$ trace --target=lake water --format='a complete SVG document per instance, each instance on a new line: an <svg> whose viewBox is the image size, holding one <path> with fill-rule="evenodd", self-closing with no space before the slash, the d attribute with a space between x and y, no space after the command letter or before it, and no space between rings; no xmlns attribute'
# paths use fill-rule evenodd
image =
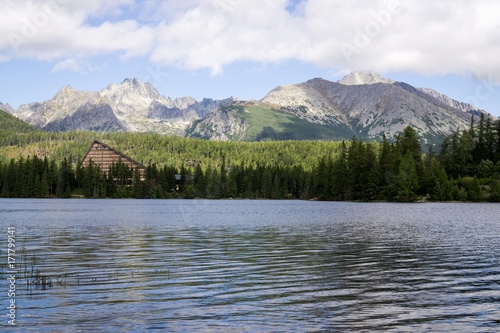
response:
<svg viewBox="0 0 500 333"><path fill-rule="evenodd" d="M4 200L0 201L0 243L2 275L0 290L1 331L32 332L124 331L133 332L421 332L499 332L500 326L500 204L432 204L347 203L291 201L117 200ZM8 327L7 227L15 227L16 247L16 327Z"/></svg>

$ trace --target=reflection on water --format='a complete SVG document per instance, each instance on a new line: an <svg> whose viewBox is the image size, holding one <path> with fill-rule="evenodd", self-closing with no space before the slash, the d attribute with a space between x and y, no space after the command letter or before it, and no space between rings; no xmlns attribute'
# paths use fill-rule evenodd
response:
<svg viewBox="0 0 500 333"><path fill-rule="evenodd" d="M234 332L303 331L361 331L402 332L435 331L492 332L500 328L500 240L499 205L467 204L371 204L282 201L216 201L0 200L0 231L16 225L18 243L23 249L23 274L50 277L53 286L26 285L34 278L19 279L17 330L24 332L71 332L81 330L116 331L229 331Z"/></svg>

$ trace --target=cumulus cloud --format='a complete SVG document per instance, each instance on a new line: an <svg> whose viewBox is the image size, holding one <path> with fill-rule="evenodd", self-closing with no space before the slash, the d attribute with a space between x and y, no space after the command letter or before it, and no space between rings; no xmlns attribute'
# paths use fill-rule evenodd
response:
<svg viewBox="0 0 500 333"><path fill-rule="evenodd" d="M79 63L74 59L66 59L64 60L59 62L53 67L52 72L55 73L63 71L73 71L79 73L83 72L83 70L81 64Z"/></svg>
<svg viewBox="0 0 500 333"><path fill-rule="evenodd" d="M423 1L399 0L314 0L302 1L298 6L300 13L293 15L284 9L290 6L289 1L266 1L222 0L212 7L202 0L175 19L159 26L157 43L152 53L152 59L167 64L176 64L190 68L210 68L214 74L220 73L225 65L240 60L248 60L262 62L276 62L293 59L309 62L321 67L348 71L361 68L367 68L382 72L395 71L409 71L422 74L471 73L484 77L491 74L500 79L500 67L494 65L500 54L500 27L496 15L500 10L500 3L489 0L470 1L464 0Z"/></svg>
<svg viewBox="0 0 500 333"><path fill-rule="evenodd" d="M52 69L52 73L64 72L65 71L70 71L82 74L85 74L95 72L102 72L105 67L109 64L111 60L107 60L103 62L99 62L98 64L93 64L86 60L72 58L68 58L58 62L54 65Z"/></svg>
<svg viewBox="0 0 500 333"><path fill-rule="evenodd" d="M0 9L5 15L5 19L0 22L0 50L17 57L56 61L69 56L89 57L108 53L117 52L127 57L147 54L154 40L153 29L147 25L142 25L134 19L119 19L112 22L111 18L121 15L121 7L132 4L131 0L98 1L92 0L83 2L74 0L49 0L34 2L21 0L14 2L8 0L0 4ZM90 22L98 16L106 17L98 24L91 25Z"/></svg>
<svg viewBox="0 0 500 333"><path fill-rule="evenodd" d="M301 24L285 10L286 1L278 1L254 0L253 2L236 0L202 1L199 6L192 8L176 20L167 24L163 23L159 26L157 43L152 54L152 59L159 62L170 63L175 63L188 68L210 68L213 74L217 74L221 72L224 65L237 61L246 60L261 62L275 62L296 57L296 53L299 48L298 43L305 37L300 30Z"/></svg>
<svg viewBox="0 0 500 333"><path fill-rule="evenodd" d="M467 73L500 80L500 67L495 65L500 55L500 25L496 14L500 11L500 2L491 0L442 0L438 2L431 0L244 0L186 0L181 2L173 0L109 0L47 0L35 2L24 0L4 0L0 5L3 18L0 22L0 53L9 58L20 57L55 61L64 66L65 59L89 57L116 52L124 57L147 56L156 64L177 66L190 69L208 69L215 75L222 73L225 66L238 61L273 63L295 59L335 70L348 70L366 68L381 72L396 71L408 71L423 74Z"/></svg>

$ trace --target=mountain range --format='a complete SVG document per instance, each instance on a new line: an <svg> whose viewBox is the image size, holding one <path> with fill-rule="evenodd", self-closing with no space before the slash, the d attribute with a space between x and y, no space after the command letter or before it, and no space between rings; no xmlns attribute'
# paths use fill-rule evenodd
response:
<svg viewBox="0 0 500 333"><path fill-rule="evenodd" d="M216 140L240 140L247 141L285 139L351 139L354 135L365 140L377 140L384 134L391 140L408 125L413 126L425 144L436 143L459 128L466 129L469 125L471 115L477 116L486 112L471 105L454 100L449 97L427 88L416 88L407 83L394 81L368 71L354 72L335 82L317 78L302 83L276 87L259 101L240 101L232 97L224 100L215 100L208 98L198 101L192 97L172 98L162 96L153 85L129 78L118 84L112 83L99 92L77 91L70 86L64 87L50 100L22 105L17 109L0 103L0 108L43 130L50 131L63 131L78 130L152 132Z"/></svg>

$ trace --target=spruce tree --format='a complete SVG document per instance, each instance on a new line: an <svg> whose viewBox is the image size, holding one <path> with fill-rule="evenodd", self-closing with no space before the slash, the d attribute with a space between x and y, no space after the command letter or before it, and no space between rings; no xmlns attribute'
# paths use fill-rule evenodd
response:
<svg viewBox="0 0 500 333"><path fill-rule="evenodd" d="M418 188L418 178L417 171L414 158L408 149L399 166L399 170L396 178L397 194L396 199L401 202L412 202L416 200L416 194L415 192Z"/></svg>
<svg viewBox="0 0 500 333"><path fill-rule="evenodd" d="M202 169L200 164L197 164L194 174L194 185L195 195L198 197L203 198L206 196L206 192L207 186L205 176Z"/></svg>

